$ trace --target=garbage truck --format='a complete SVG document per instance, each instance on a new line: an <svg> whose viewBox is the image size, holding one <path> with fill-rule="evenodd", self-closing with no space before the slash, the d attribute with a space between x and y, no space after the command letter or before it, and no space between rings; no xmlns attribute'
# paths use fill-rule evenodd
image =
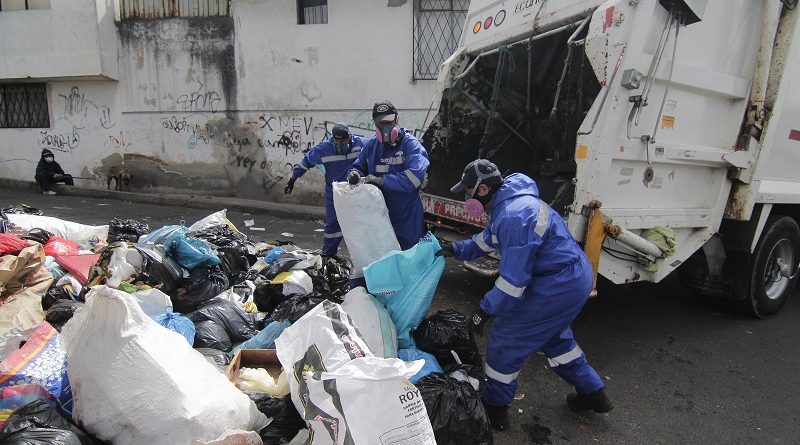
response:
<svg viewBox="0 0 800 445"><path fill-rule="evenodd" d="M795 287L800 255L800 38L796 0L472 0L457 50L440 65L435 109L422 138L432 160L423 200L429 224L467 235L479 231L486 221L465 215L460 197L451 196L448 188L459 180L464 164L478 157L492 160L505 173L522 172L537 180L541 198L559 211L599 274L614 283L659 282L674 272L696 293L728 301L757 317L769 317L780 311ZM492 273L492 264L466 264L474 270Z"/></svg>

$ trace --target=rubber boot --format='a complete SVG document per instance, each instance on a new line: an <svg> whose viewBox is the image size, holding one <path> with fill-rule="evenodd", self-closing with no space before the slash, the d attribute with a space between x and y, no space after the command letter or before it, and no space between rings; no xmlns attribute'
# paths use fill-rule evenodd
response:
<svg viewBox="0 0 800 445"><path fill-rule="evenodd" d="M590 394L570 393L566 399L567 404L570 410L577 412L592 410L598 413L605 413L611 411L613 408L613 404L602 389L598 391Z"/></svg>
<svg viewBox="0 0 800 445"><path fill-rule="evenodd" d="M491 427L496 430L501 431L508 429L510 424L508 413L509 406L501 406L499 407L487 405L484 405Z"/></svg>

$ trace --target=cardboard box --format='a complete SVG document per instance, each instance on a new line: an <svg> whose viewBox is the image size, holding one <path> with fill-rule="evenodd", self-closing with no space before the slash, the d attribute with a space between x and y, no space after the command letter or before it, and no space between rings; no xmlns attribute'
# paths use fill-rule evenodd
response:
<svg viewBox="0 0 800 445"><path fill-rule="evenodd" d="M237 352L226 370L226 375L231 382L236 383L241 368L264 368L273 378L277 379L282 371L282 367L277 357L276 349L242 349Z"/></svg>

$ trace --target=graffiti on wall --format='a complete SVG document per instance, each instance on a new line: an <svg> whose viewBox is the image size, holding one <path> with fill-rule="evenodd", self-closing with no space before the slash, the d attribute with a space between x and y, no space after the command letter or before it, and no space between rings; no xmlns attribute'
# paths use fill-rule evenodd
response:
<svg viewBox="0 0 800 445"><path fill-rule="evenodd" d="M206 112L217 113L222 98L217 91L207 90L202 82L198 82L199 84L198 88L187 94L182 94L176 99L176 103L182 111L193 112Z"/></svg>

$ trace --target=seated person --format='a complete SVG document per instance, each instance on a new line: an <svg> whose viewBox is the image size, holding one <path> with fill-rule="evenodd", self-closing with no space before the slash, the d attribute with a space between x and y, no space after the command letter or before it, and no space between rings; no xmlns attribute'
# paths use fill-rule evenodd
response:
<svg viewBox="0 0 800 445"><path fill-rule="evenodd" d="M37 166L35 177L36 181L42 189L44 195L54 195L57 193L50 189L51 184L58 183L63 183L70 186L74 185L73 179L71 175L65 173L61 167L54 159L54 154L49 149L42 149L41 158Z"/></svg>

